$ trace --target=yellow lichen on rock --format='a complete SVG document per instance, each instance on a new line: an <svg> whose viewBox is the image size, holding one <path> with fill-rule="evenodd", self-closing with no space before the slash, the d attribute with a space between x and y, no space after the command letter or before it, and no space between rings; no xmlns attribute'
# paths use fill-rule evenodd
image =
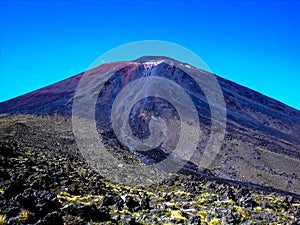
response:
<svg viewBox="0 0 300 225"><path fill-rule="evenodd" d="M171 212L171 219L173 219L179 222L184 222L188 219L182 216L182 211L178 210L174 210L172 211Z"/></svg>
<svg viewBox="0 0 300 225"><path fill-rule="evenodd" d="M22 209L18 217L19 221L24 222L25 222L31 213L30 211Z"/></svg>
<svg viewBox="0 0 300 225"><path fill-rule="evenodd" d="M103 196L97 195L94 196L90 194L84 196L76 195L72 195L66 192L60 192L57 196L58 199L62 202L67 201L65 202L72 203L81 204L85 205L96 204L100 204L100 202L103 198Z"/></svg>
<svg viewBox="0 0 300 225"><path fill-rule="evenodd" d="M208 216L207 212L205 211L200 211L197 213L198 217L199 215L202 223L203 223L207 222Z"/></svg>
<svg viewBox="0 0 300 225"><path fill-rule="evenodd" d="M249 214L247 210L239 206L235 205L234 208L237 212L241 214L242 219L241 220L243 221L247 218Z"/></svg>
<svg viewBox="0 0 300 225"><path fill-rule="evenodd" d="M210 225L220 225L221 223L220 219L213 219L207 224Z"/></svg>
<svg viewBox="0 0 300 225"><path fill-rule="evenodd" d="M6 216L2 215L0 215L0 225L4 225L6 218Z"/></svg>
<svg viewBox="0 0 300 225"><path fill-rule="evenodd" d="M262 207L255 207L255 210L258 211L262 211Z"/></svg>
<svg viewBox="0 0 300 225"><path fill-rule="evenodd" d="M163 202L164 200L165 199L161 197L159 198L158 198L154 201L159 202Z"/></svg>
<svg viewBox="0 0 300 225"><path fill-rule="evenodd" d="M227 204L231 205L235 202L231 199L227 199L229 200L222 201L221 204Z"/></svg>
<svg viewBox="0 0 300 225"><path fill-rule="evenodd" d="M173 193L176 195L186 195L187 193L185 191L179 190Z"/></svg>

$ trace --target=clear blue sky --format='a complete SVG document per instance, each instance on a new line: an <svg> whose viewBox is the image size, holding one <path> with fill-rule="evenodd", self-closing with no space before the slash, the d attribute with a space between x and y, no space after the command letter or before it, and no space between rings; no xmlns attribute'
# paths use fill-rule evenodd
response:
<svg viewBox="0 0 300 225"><path fill-rule="evenodd" d="M213 72L223 77L253 89L287 104L300 110L300 1L286 0L267 1L259 0L243 0L181 1L138 0L125 1L57 0L53 1L41 0L0 0L0 102L56 82L83 71L97 58L110 49L129 42L143 40L161 40L173 42L188 48L197 54L206 62Z"/></svg>

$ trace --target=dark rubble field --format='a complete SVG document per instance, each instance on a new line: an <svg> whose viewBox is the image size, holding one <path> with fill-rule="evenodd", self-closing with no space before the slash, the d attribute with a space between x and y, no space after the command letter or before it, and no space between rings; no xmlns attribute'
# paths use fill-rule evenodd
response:
<svg viewBox="0 0 300 225"><path fill-rule="evenodd" d="M142 224L208 224L212 225L223 224L300 224L300 199L298 195L281 192L274 189L253 189L248 186L220 180L205 175L199 176L174 175L172 179L147 187L131 187L112 183L88 167L78 150L75 142L70 121L60 116L7 115L3 113L0 118L0 224ZM124 157L129 161L134 160L128 152Z"/></svg>

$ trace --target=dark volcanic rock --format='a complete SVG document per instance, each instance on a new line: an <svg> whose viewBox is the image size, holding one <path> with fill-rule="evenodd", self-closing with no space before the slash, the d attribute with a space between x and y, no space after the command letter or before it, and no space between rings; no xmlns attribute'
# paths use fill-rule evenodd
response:
<svg viewBox="0 0 300 225"><path fill-rule="evenodd" d="M123 208L124 204L125 203L121 197L117 195L118 196L114 196L113 201L114 199L115 207L119 210L121 210Z"/></svg>
<svg viewBox="0 0 300 225"><path fill-rule="evenodd" d="M50 225L54 224L59 225L64 225L63 220L61 216L58 212L54 211L55 212L48 213L45 217L41 219L36 223L34 224L37 225Z"/></svg>
<svg viewBox="0 0 300 225"><path fill-rule="evenodd" d="M107 207L103 206L99 209L94 205L88 206L74 205L70 205L69 207L65 209L65 213L66 212L72 215L81 217L82 218L86 221L91 221L89 220L98 221L105 221L110 220L110 218L109 211Z"/></svg>
<svg viewBox="0 0 300 225"><path fill-rule="evenodd" d="M105 196L103 200L103 201L102 205L105 206L110 206L115 204L116 203L114 197L115 196Z"/></svg>
<svg viewBox="0 0 300 225"><path fill-rule="evenodd" d="M24 190L24 185L23 187L24 180L13 180L13 177L11 182L9 182L9 183L5 188L4 186L3 192L3 196L7 198L13 198L11 197L15 196L20 193Z"/></svg>
<svg viewBox="0 0 300 225"><path fill-rule="evenodd" d="M38 223L42 225L41 221L50 221L51 223L51 218L56 218L55 216L56 214L51 215L62 207L62 206L59 202L55 194L44 190L36 190L29 188L23 192L12 198L4 203L5 205L4 215L8 217L16 217L21 211L25 209L31 212L28 216L27 222L35 222L39 219L42 220Z"/></svg>
<svg viewBox="0 0 300 225"><path fill-rule="evenodd" d="M134 200L132 196L126 196L125 199L125 204L131 212L132 211L133 211L134 208L140 205L139 204L138 202Z"/></svg>
<svg viewBox="0 0 300 225"><path fill-rule="evenodd" d="M29 209L29 210L34 212L39 216L43 216L50 212L60 209L61 205L58 200L56 195L50 192L43 190L35 190L31 188L27 189L20 195L16 198L24 208Z"/></svg>
<svg viewBox="0 0 300 225"><path fill-rule="evenodd" d="M151 209L150 208L150 203L149 205L150 201L150 198L147 196L146 196L142 198L140 202L140 205L143 210Z"/></svg>

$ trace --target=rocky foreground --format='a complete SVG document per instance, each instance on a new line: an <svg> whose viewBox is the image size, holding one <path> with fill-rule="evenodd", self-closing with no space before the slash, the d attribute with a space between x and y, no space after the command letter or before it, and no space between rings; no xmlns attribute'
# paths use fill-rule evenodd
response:
<svg viewBox="0 0 300 225"><path fill-rule="evenodd" d="M147 187L130 187L112 183L90 168L82 158L76 147L70 123L65 118L58 116L46 116L42 117L22 115L12 116L2 114L0 118L0 224L142 224L267 224L300 224L300 197L295 194L290 194L269 189L252 189L248 186L218 180L208 176L174 175L172 179ZM127 154L126 160L130 161L131 154Z"/></svg>

